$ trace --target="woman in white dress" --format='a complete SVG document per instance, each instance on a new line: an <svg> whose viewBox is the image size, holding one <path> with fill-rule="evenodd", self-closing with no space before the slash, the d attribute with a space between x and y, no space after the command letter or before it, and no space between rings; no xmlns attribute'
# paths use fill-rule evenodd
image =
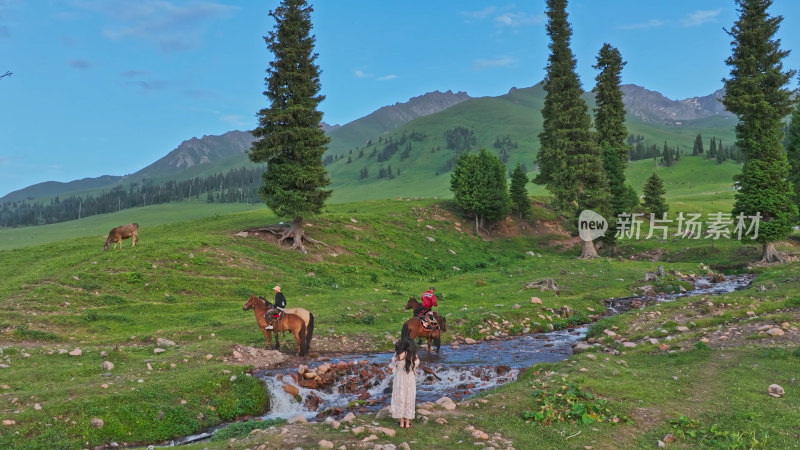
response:
<svg viewBox="0 0 800 450"><path fill-rule="evenodd" d="M394 375L390 410L393 418L400 419L400 428L411 428L411 420L415 419L416 381L417 370L420 362L417 356L417 349L414 341L406 338L396 341L394 354L390 365Z"/></svg>

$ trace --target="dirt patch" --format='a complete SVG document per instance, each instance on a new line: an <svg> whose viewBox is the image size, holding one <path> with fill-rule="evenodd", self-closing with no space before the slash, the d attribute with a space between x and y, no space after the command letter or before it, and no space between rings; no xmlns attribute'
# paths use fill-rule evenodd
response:
<svg viewBox="0 0 800 450"><path fill-rule="evenodd" d="M287 336L281 338L281 349L277 350L241 345L235 345L229 354L225 356L225 361L232 364L251 366L255 369L277 369L297 366L315 361L323 361L333 358L356 353L361 354L379 351L377 346L366 344L373 341L374 337L360 336L356 335L351 337L341 336L314 336L311 345L311 350L308 355L301 357L297 355L297 348L295 342L288 333L283 333Z"/></svg>

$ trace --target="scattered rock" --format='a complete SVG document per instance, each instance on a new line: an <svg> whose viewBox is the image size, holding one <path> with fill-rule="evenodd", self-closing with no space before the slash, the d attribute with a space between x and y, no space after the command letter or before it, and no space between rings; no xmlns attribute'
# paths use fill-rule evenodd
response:
<svg viewBox="0 0 800 450"><path fill-rule="evenodd" d="M779 385L775 384L773 384L768 387L768 392L770 396L777 398L779 398L783 396L785 392L783 388Z"/></svg>
<svg viewBox="0 0 800 450"><path fill-rule="evenodd" d="M307 423L307 419L301 414L299 414L287 420L287 424L303 423Z"/></svg>
<svg viewBox="0 0 800 450"><path fill-rule="evenodd" d="M102 419L96 418L92 418L91 421L91 426L94 428L100 429L103 428L104 424L104 422Z"/></svg>
<svg viewBox="0 0 800 450"><path fill-rule="evenodd" d="M82 351L80 348L76 348L68 353L71 356L80 356L82 355Z"/></svg>
<svg viewBox="0 0 800 450"><path fill-rule="evenodd" d="M284 384L283 386L283 390L291 396L294 397L298 395L299 394L299 390L296 386L288 384Z"/></svg>
<svg viewBox="0 0 800 450"><path fill-rule="evenodd" d="M319 448L328 449L332 449L334 448L334 444L332 442L322 439L324 440L320 440L318 444Z"/></svg>
<svg viewBox="0 0 800 450"><path fill-rule="evenodd" d="M110 371L114 368L114 364L112 362L108 361L104 361L102 364L102 368L106 371Z"/></svg>
<svg viewBox="0 0 800 450"><path fill-rule="evenodd" d="M472 436L477 439L484 440L488 440L489 438L488 434L480 430L475 429L477 430L472 431Z"/></svg>
<svg viewBox="0 0 800 450"><path fill-rule="evenodd" d="M156 343L158 346L163 347L169 347L176 346L176 343L170 340L162 338L157 338Z"/></svg>

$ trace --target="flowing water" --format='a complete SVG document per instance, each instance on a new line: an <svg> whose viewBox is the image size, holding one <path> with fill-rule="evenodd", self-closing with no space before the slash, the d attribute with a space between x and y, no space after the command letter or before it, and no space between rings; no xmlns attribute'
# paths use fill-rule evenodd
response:
<svg viewBox="0 0 800 450"><path fill-rule="evenodd" d="M588 327L584 326L573 329L517 336L502 340L479 341L474 345L456 344L442 347L440 354L428 352L425 345L418 350L422 368L418 380L417 403L433 401L448 395L456 401L516 379L520 371L537 363L560 361L571 357L573 345L584 338ZM391 375L386 368L391 359L392 353L374 353L370 354L349 355L312 363L308 369L313 370L324 364L343 367L330 385L316 389L300 386L297 368L261 371L256 375L266 383L270 396L270 410L261 419L288 418L303 415L308 421L319 420L329 416L339 417L352 410L361 413L374 412L389 405L391 397ZM607 300L608 315L660 301L668 301L687 296L724 294L751 286L753 275L735 275L726 277L724 281L713 283L707 278L693 279L694 289L683 293L661 295L654 297L629 297ZM185 438L175 444L194 442L209 437L213 431ZM285 386L297 388L298 396L286 392Z"/></svg>

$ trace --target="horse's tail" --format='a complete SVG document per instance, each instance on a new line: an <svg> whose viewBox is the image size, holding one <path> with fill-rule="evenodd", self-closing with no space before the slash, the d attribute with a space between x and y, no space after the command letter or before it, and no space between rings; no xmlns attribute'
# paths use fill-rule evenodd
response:
<svg viewBox="0 0 800 450"><path fill-rule="evenodd" d="M306 325L304 321L300 320L300 329L298 335L299 339L297 343L298 343L298 356L305 356L306 352L305 351L305 346L307 331Z"/></svg>
<svg viewBox="0 0 800 450"><path fill-rule="evenodd" d="M401 340L405 338L411 339L410 336L410 332L407 321L406 323L404 323L402 328L401 331Z"/></svg>
<svg viewBox="0 0 800 450"><path fill-rule="evenodd" d="M305 348L305 352L307 355L310 350L310 345L313 333L314 327L314 315L311 313L309 313L309 321L306 329Z"/></svg>

